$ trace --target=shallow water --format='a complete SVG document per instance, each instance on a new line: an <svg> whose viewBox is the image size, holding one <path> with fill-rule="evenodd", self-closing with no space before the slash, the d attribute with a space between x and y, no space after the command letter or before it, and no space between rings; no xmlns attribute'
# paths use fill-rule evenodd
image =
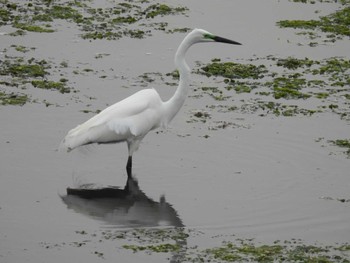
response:
<svg viewBox="0 0 350 263"><path fill-rule="evenodd" d="M143 141L139 150L134 156L134 173L139 186L117 199L83 199L66 195L66 188L90 185L94 187L118 186L123 191L126 181L125 167L127 151L125 145L92 146L66 154L57 151L60 141L68 130L93 115L81 112L87 109L94 111L121 99L140 89L139 75L148 72L168 73L173 70L173 55L184 34L164 34L156 31L152 36L142 40L125 38L117 41L89 41L78 38L79 29L70 23L61 20L59 30L51 35L34 33L21 37L1 36L1 50L13 44L29 46L37 48L24 56L46 59L58 64L67 60L69 67L53 70L50 77L59 78L63 75L79 93L63 95L53 91L27 89L40 102L17 106L0 106L1 131L0 136L0 227L0 262L41 262L50 257L53 262L111 260L117 256L124 262L167 262L167 255L134 253L121 249L124 239L116 243L98 240L105 229L131 229L135 227L182 226L203 233L189 238L188 243L205 247L214 245L218 242L213 236L234 235L243 238L254 238L263 242L296 239L332 245L349 241L350 202L338 202L340 198L349 199L349 159L340 149L329 145L326 140L349 137L350 127L348 122L329 112L309 116L277 117L273 115L259 116L253 113L217 112L205 107L214 103L210 97L195 98L193 90L183 108L167 130L151 132ZM338 41L333 45L321 45L314 48L296 45L305 39L294 34L293 30L279 29L274 23L281 19L311 19L335 10L339 6L334 4L301 5L285 1L243 1L222 1L214 6L208 1L186 3L189 10L188 17L172 16L164 19L179 27L200 27L243 43L242 47L201 45L191 49L188 55L189 64L194 65L195 60L208 61L216 56L231 61L274 55L284 57L292 56L319 59L335 56L347 56L348 40ZM205 123L189 121L193 110L209 111L212 118ZM172 95L175 88L157 81L152 84L165 99ZM209 129L217 120L235 123L225 129ZM194 87L206 82L207 78L194 75ZM73 74L75 68L81 72L83 68L93 68L93 73ZM56 105L47 107L41 102L44 98ZM102 59L95 59L96 53L109 53ZM246 95L236 94L237 102ZM103 252L104 256L100 258L96 252Z"/></svg>

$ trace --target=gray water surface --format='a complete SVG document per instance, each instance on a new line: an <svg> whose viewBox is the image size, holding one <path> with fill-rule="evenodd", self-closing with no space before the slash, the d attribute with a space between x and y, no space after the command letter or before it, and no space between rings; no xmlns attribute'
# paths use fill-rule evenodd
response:
<svg viewBox="0 0 350 263"><path fill-rule="evenodd" d="M134 158L134 174L138 182L132 192L115 199L83 199L66 195L66 187L77 188L87 184L94 188L117 187L122 192L126 183L126 170L127 149L125 144L94 146L67 153L57 151L58 146L67 131L94 115L82 112L87 109L92 111L99 110L143 88L138 76L146 72L158 72L165 74L174 70L173 55L185 34L167 34L157 31L145 39L122 38L116 41L99 40L91 41L80 39L79 27L60 19L58 30L51 34L28 33L21 37L0 36L0 49L8 48L7 55L11 55L10 44L22 45L36 48L23 56L49 60L58 66L63 60L68 63L68 68L52 69L50 77L58 79L63 75L78 92L63 95L56 92L27 88L39 103L28 103L23 106L0 106L0 131L0 262L11 262L59 262L78 261L93 262L106 259L109 263L117 257L119 262L168 262L167 255L134 253L120 248L124 241L98 241L104 229L132 229L136 227L159 227L180 226L202 232L204 236L231 235L267 242L278 240L301 239L311 243L321 241L325 244L348 242L350 235L350 211L348 202L338 202L337 198L349 199L349 159L337 148L325 143L329 139L349 138L349 123L331 112L306 116L291 117L212 111L205 106L220 103L207 96L196 98L195 87L206 86L207 77L193 75L193 87L185 104L168 129L151 132L146 136ZM340 7L335 4L302 5L286 1L242 1L235 1L195 1L187 2L177 1L173 4L185 5L190 9L187 16L173 16L162 18L176 27L199 27L243 43L240 47L225 45L199 45L190 49L187 59L192 68L197 61L209 62L212 58L221 58L226 61L247 61L254 57L276 56L321 59L336 56L348 57L348 38L332 44L313 47L298 44L306 39L295 34L293 30L279 28L274 24L281 19L310 19L330 13ZM165 100L175 92L175 86L165 85L159 80L145 86L156 88ZM211 117L206 123L190 121L194 111L209 111ZM194 236L188 242L205 247L214 244L216 240ZM217 120L235 124L223 129L209 129ZM82 72L85 67L93 69L92 73L73 74L74 70ZM236 94L232 103L237 103L247 94ZM55 105L47 107L41 102L44 98ZM99 60L94 56L104 53L110 54ZM104 252L104 259L96 255L95 251ZM79 246L73 242L84 240L85 244ZM0 31L6 32L9 27L1 27ZM87 235L76 234L83 230Z"/></svg>

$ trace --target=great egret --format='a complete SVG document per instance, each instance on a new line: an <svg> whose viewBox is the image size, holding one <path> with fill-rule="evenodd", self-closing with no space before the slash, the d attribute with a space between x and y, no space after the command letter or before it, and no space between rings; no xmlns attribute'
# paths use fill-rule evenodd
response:
<svg viewBox="0 0 350 263"><path fill-rule="evenodd" d="M152 89L144 89L108 107L84 123L69 131L60 146L68 151L70 151L79 146L95 143L99 144L112 143L127 142L128 150L128 157L126 169L128 177L132 177L132 155L138 148L141 141L149 131L161 126L166 127L183 105L187 95L189 87L190 75L190 69L185 60L185 55L188 49L195 43L208 42L219 42L237 45L241 45L240 43L214 35L202 29L195 29L184 38L179 47L175 55L175 63L180 75L179 85L174 95L167 101L162 100L156 90Z"/></svg>

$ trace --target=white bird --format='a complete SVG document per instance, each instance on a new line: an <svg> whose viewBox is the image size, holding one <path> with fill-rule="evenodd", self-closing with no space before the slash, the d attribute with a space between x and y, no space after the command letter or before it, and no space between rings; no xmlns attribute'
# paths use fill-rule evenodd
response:
<svg viewBox="0 0 350 263"><path fill-rule="evenodd" d="M240 43L214 35L202 29L195 29L184 38L179 47L175 55L175 63L180 75L179 85L174 95L168 101L163 101L155 89L144 89L108 107L84 123L69 131L61 143L61 147L69 151L80 146L95 143L99 144L112 143L127 142L128 150L128 157L126 169L128 177L132 177L132 155L138 148L141 141L149 131L159 127L166 127L178 112L184 103L189 89L190 69L185 60L185 55L188 49L195 43L208 42L219 42L238 45L242 45Z"/></svg>

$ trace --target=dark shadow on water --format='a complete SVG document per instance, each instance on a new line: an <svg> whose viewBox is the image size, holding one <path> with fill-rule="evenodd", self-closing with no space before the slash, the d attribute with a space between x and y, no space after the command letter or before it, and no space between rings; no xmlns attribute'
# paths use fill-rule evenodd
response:
<svg viewBox="0 0 350 263"><path fill-rule="evenodd" d="M151 199L140 189L136 178L128 178L126 184L123 188L113 186L100 188L92 184L81 185L79 188L67 188L67 195L61 196L62 200L66 204L68 209L72 209L76 212L103 222L109 227L120 228L127 228L150 227L152 231L154 227L172 227L168 230L174 229L179 237L185 237L173 239L178 248L171 252L170 263L177 263L185 261L185 257L187 248L187 237L184 226L175 209L170 204L166 202L165 197L161 196L158 202Z"/></svg>
<svg viewBox="0 0 350 263"><path fill-rule="evenodd" d="M163 195L158 202L151 199L140 189L136 178L128 178L124 188L112 186L100 188L91 184L83 185L78 188L67 188L67 195L60 196L69 209L101 221L112 227L120 228L141 227L174 226L177 227L183 227L183 224L176 211L169 203L167 203Z"/></svg>

